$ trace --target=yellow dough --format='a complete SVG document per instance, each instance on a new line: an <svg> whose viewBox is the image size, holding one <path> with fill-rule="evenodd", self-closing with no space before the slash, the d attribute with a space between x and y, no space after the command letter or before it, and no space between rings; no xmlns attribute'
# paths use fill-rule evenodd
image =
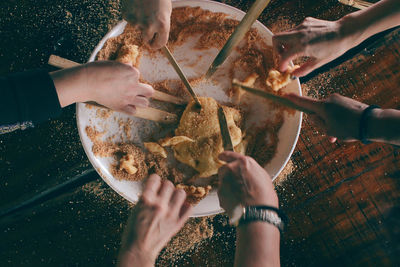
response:
<svg viewBox="0 0 400 267"><path fill-rule="evenodd" d="M175 136L187 136L195 142L183 142L173 146L174 154L176 159L194 168L200 173L198 177L208 177L217 173L218 169L222 164L218 159L218 155L223 151L223 147L218 117L218 104L213 98L205 97L198 97L202 107L200 111L193 100L187 106L182 116L178 127L175 131ZM237 126L241 120L241 115L239 111L233 108L224 106L223 108L225 113L232 142L234 147L240 144L242 140L242 130Z"/></svg>
<svg viewBox="0 0 400 267"><path fill-rule="evenodd" d="M285 86L291 82L291 74L297 69L301 67L298 65L294 65L293 67L289 66L286 72L282 73L277 70L272 69L271 71L270 69L266 82L266 84L271 87L274 91L278 91Z"/></svg>

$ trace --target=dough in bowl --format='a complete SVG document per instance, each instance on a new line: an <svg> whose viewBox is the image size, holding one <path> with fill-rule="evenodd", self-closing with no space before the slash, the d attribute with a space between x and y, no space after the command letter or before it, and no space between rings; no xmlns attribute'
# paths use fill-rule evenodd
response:
<svg viewBox="0 0 400 267"><path fill-rule="evenodd" d="M217 173L221 163L217 157L224 150L222 141L218 116L218 109L219 105L215 99L208 97L198 97L202 107L199 109L194 101L191 101L186 108L180 120L180 124L175 131L175 136L185 136L195 141L193 142L182 142L173 146L174 154L176 159L196 169L199 173L199 177L208 177ZM241 116L239 110L227 106L223 106L228 126L234 148L242 142L242 132L240 128Z"/></svg>

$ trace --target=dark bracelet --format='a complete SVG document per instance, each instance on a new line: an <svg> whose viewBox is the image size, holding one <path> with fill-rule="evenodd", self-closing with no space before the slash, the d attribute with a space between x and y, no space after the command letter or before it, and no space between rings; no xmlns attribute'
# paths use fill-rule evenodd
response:
<svg viewBox="0 0 400 267"><path fill-rule="evenodd" d="M368 144L372 142L370 141L368 141L366 137L367 133L368 120L371 114L373 109L380 108L380 106L376 105L371 105L369 106L363 110L362 115L361 113L359 132L359 140L364 144Z"/></svg>
<svg viewBox="0 0 400 267"><path fill-rule="evenodd" d="M239 226L242 225L252 222L257 221L264 221L268 222L272 224L278 228L281 234L282 234L285 226L287 225L288 219L284 212L280 210L277 208L270 206L265 206L262 205L258 206L249 206L245 208L250 210L247 210L251 213L249 214L244 214L240 220L239 221ZM265 218L266 214L256 213L261 211L263 210L269 210L274 212L279 217L271 218ZM256 212L255 214L253 213Z"/></svg>

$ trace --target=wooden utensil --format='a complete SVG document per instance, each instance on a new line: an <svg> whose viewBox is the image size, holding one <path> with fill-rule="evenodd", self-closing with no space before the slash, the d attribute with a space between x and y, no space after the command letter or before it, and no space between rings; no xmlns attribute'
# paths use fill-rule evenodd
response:
<svg viewBox="0 0 400 267"><path fill-rule="evenodd" d="M169 124L177 123L178 121L178 115L174 114L161 110L150 107L143 108L139 107L136 107L136 113L132 116L148 120ZM84 103L92 105L102 108L108 109L108 108L102 105L92 101L89 101Z"/></svg>
<svg viewBox="0 0 400 267"><path fill-rule="evenodd" d="M218 111L218 116L220 127L222 139L223 143L224 151L234 151L234 149L233 145L229 131L229 129L224 111L222 106L219 106Z"/></svg>
<svg viewBox="0 0 400 267"><path fill-rule="evenodd" d="M212 63L209 68L206 74L206 78L210 78L215 72L218 68L225 60L231 52L236 45L241 41L252 25L256 20L269 3L271 0L257 0L251 7L250 9L243 18L235 30L229 38Z"/></svg>
<svg viewBox="0 0 400 267"><path fill-rule="evenodd" d="M184 84L188 90L190 94L195 101L198 106L201 107L201 104L198 99L197 96L194 91L186 77L181 69L173 56L167 46L164 46L162 49L163 52L168 59L170 63L173 67Z"/></svg>
<svg viewBox="0 0 400 267"><path fill-rule="evenodd" d="M355 8L361 9L365 9L373 5L375 3L372 3L360 0L339 0L339 2L345 5L351 6Z"/></svg>
<svg viewBox="0 0 400 267"><path fill-rule="evenodd" d="M287 107L304 112L305 113L310 114L315 113L312 111L304 108L300 106L299 106L288 99L284 97L280 96L267 92L240 84L241 83L235 83L234 81L233 86L239 87L244 90L251 93L273 101L281 104Z"/></svg>
<svg viewBox="0 0 400 267"><path fill-rule="evenodd" d="M82 64L60 57L55 55L51 55L49 59L48 64L59 68L68 68L75 67L80 65ZM183 99L176 97L160 91L156 90L155 91L152 97L152 98L160 101L181 105L187 104L187 101Z"/></svg>
<svg viewBox="0 0 400 267"><path fill-rule="evenodd" d="M179 117L175 114L149 107L146 108L136 107L136 112L133 116L140 118L154 121L168 124L177 123ZM69 68L78 66L82 64L63 58L59 57L60 56L51 55L49 59L48 64L56 67L63 68ZM173 101L175 102L182 101L182 100L173 96L157 91L162 94L158 94L158 100L169 102ZM95 102L90 101L84 103L92 105L107 109L109 108Z"/></svg>

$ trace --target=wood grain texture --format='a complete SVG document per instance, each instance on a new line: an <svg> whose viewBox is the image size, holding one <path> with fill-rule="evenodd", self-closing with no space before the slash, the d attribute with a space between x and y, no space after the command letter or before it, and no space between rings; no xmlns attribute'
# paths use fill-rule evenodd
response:
<svg viewBox="0 0 400 267"><path fill-rule="evenodd" d="M282 239L281 258L283 266L399 266L400 164L400 147L376 143L365 146L359 143L329 143L305 116L298 144L291 159L293 170L276 185L281 205L290 219L290 223ZM0 261L2 266L109 266L115 262L123 227L131 206L101 181L96 181L15 215L0 219ZM63 37L64 45L58 48L57 54L81 62L88 58L91 50L119 15L111 2L96 0L80 1L42 0L34 2L18 1L1 1L0 9L0 30L11 38L0 41L0 54L5 55L2 59L1 74L36 67L44 67L58 40ZM30 129L0 136L0 208L4 209L31 197L45 189L61 183L90 167L81 147L76 127L73 107L65 110L61 118ZM302 87L305 94L322 98L336 92L370 104L377 104L387 108L400 108L400 30L396 29L371 39L366 45L355 52L351 58L346 57L326 72L313 74ZM214 229L214 236L199 243L192 249L182 255L163 253L158 261L158 266L232 266L235 244L235 229L228 226L224 215L211 218ZM291 1L277 0L271 2L259 19L274 32L291 28L308 16L332 20L356 10L333 0L313 1L309 0ZM231 0L223 2L247 11L252 1Z"/></svg>

